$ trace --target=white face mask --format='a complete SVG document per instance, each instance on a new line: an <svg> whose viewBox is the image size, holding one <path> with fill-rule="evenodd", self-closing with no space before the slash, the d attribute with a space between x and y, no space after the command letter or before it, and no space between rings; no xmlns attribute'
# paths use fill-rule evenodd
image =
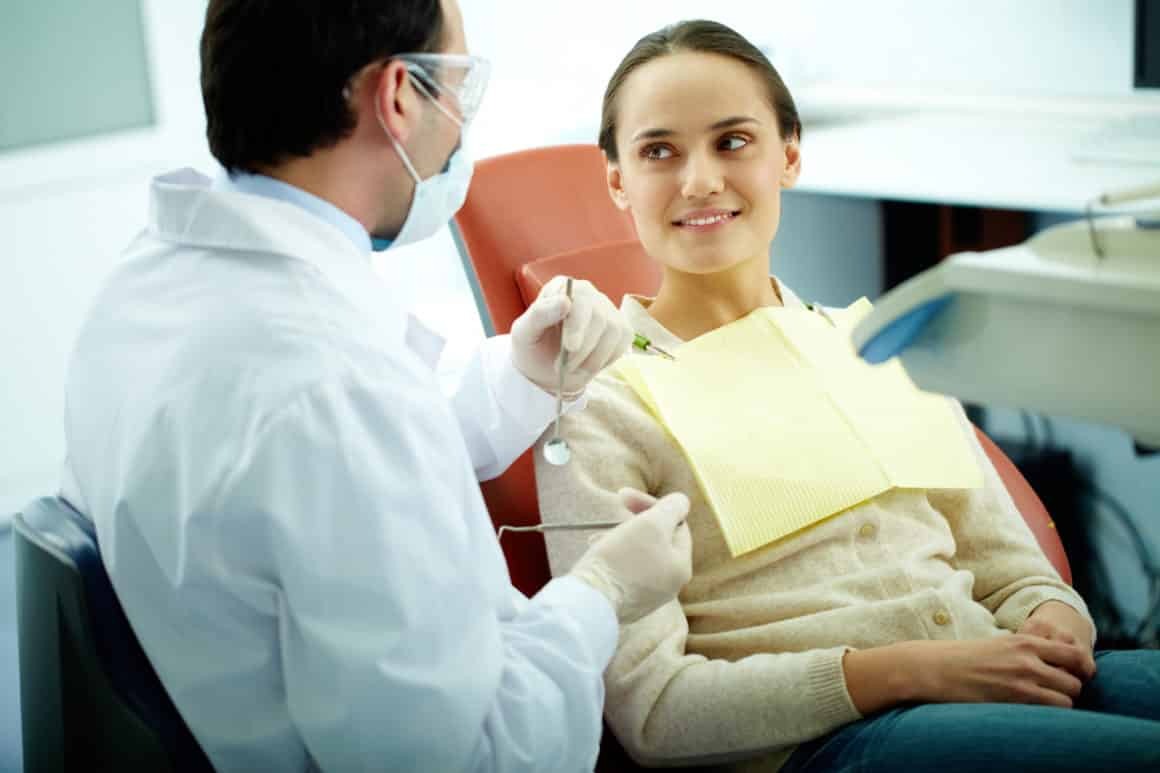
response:
<svg viewBox="0 0 1160 773"><path fill-rule="evenodd" d="M452 152L444 169L426 180L421 179L402 146L386 128L377 104L379 121L416 185L408 213L402 227L389 246L400 246L417 242L432 236L448 223L454 215L464 204L473 172L473 164L462 146L463 124L437 101L432 99L431 103L450 120L457 124L461 131L461 146Z"/></svg>

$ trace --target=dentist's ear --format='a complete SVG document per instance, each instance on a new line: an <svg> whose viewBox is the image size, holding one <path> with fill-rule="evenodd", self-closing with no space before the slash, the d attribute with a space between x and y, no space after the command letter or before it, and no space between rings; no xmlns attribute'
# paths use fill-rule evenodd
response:
<svg viewBox="0 0 1160 773"><path fill-rule="evenodd" d="M383 131L391 135L400 143L406 142L421 120L421 97L414 88L403 61L392 60L378 72L377 76L371 78L372 120L376 121Z"/></svg>
<svg viewBox="0 0 1160 773"><path fill-rule="evenodd" d="M618 163L609 160L605 153L606 173L606 180L610 196L614 204L622 211L627 211L629 207L628 197L623 187L622 175Z"/></svg>
<svg viewBox="0 0 1160 773"><path fill-rule="evenodd" d="M796 133L784 142L785 160L780 182L782 188L789 189L795 185L800 175L801 167L800 138Z"/></svg>

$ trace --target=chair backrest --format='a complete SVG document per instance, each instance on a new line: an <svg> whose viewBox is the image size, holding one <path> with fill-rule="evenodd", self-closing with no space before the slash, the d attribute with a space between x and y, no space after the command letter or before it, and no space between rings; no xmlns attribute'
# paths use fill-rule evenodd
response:
<svg viewBox="0 0 1160 773"><path fill-rule="evenodd" d="M984 433L976 427L975 431L981 445L995 468L1018 509L1044 552L1063 580L1070 585L1072 581L1072 574L1065 550L1053 521L1039 497L1009 457Z"/></svg>
<svg viewBox="0 0 1160 773"><path fill-rule="evenodd" d="M542 148L479 161L465 205L456 217L455 230L467 274L476 278L480 316L489 330L504 334L551 277L562 274L589 280L616 302L627 293L654 295L660 283L660 271L638 242L631 221L611 204L604 182L602 157L595 145ZM480 485L494 525L532 525L540 523L532 458L530 451L521 456L502 476ZM995 444L979 431L980 440L1046 554L1069 584L1072 576L1062 546L1043 505L1015 467ZM502 544L513 583L527 595L535 594L550 578L545 542L539 534L523 534ZM596 768L600 772L640 770L606 729Z"/></svg>
<svg viewBox="0 0 1160 773"><path fill-rule="evenodd" d="M481 294L480 317L491 322L495 333L507 333L513 320L526 308L516 284L516 273L522 265L543 258L602 243L636 239L632 220L614 206L606 188L603 155L595 145L578 144L532 149L478 161L465 204L454 218L458 233L467 254L464 266L476 277Z"/></svg>
<svg viewBox="0 0 1160 773"><path fill-rule="evenodd" d="M455 219L467 273L475 276L480 290L481 318L490 319L496 332L506 332L548 280L560 273L589 280L616 302L626 293L654 294L660 283L661 272L637 240L630 219L613 206L606 189L602 154L595 145L572 145L535 149L479 161L465 205ZM980 440L1043 550L1065 580L1071 582L1070 568L1059 537L1041 501L1002 450L979 431ZM531 454L525 453L500 477L481 486L495 525L532 525L540 522ZM544 542L539 536L523 535L521 540L505 540L503 547L515 585L531 595L550 579Z"/></svg>
<svg viewBox="0 0 1160 773"><path fill-rule="evenodd" d="M538 294L543 285L554 276L565 275L590 281L613 299L618 300L626 293L655 294L661 279L660 268L647 255L639 241L632 239L587 247L525 263L516 269L515 284L519 292L520 314ZM490 513L497 528L502 525L524 526L538 524L540 520L534 477L534 464L530 452L523 455L500 477L483 484L481 488ZM517 539L508 538L503 545L514 584L528 595L532 594L550 579L543 538L538 535L526 534Z"/></svg>
<svg viewBox="0 0 1160 773"><path fill-rule="evenodd" d="M179 715L135 637L103 567L93 524L59 497L46 497L33 502L14 518L18 606L18 629L24 757L28 771L118 770L185 771L213 771L210 763Z"/></svg>
<svg viewBox="0 0 1160 773"><path fill-rule="evenodd" d="M521 270L533 263L606 242L622 243L632 250L636 234L630 218L613 206L605 184L603 155L595 145L566 145L519 152L478 161L465 204L454 220L467 274L476 278L480 316L488 328L498 333L509 333L512 322L528 307L520 286ZM534 525L540 522L535 490L533 461L529 451L516 460L504 474L480 486L495 525ZM504 540L503 547L514 585L531 595L550 579L543 538L530 534ZM655 270L648 259L636 262L647 270ZM593 278L577 272L578 278Z"/></svg>

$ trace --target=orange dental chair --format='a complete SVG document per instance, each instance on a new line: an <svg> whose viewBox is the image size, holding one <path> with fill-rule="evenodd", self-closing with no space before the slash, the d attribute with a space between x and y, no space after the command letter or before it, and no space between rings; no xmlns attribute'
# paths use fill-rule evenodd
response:
<svg viewBox="0 0 1160 773"><path fill-rule="evenodd" d="M526 150L477 162L468 198L452 224L468 276L475 276L480 315L490 332L506 333L550 278L562 274L590 281L617 304L624 294L654 295L661 282L661 271L636 238L631 220L613 205L606 188L603 153L595 145L567 145ZM977 436L1040 545L1065 582L1071 583L1071 572L1062 543L1043 504L1015 466L991 439L976 428ZM503 475L480 486L494 525L526 526L540 523L531 450L519 458ZM551 578L542 534L530 533L502 543L514 585L531 596ZM597 771L639 770L606 731Z"/></svg>

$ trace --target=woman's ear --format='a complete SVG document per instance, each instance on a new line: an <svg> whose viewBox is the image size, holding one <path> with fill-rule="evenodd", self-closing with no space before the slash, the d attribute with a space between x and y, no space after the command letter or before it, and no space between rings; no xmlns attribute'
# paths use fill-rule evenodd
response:
<svg viewBox="0 0 1160 773"><path fill-rule="evenodd" d="M795 185L800 175L801 167L800 139L796 134L784 143L785 157L785 162L781 178L781 187L788 189Z"/></svg>
<svg viewBox="0 0 1160 773"><path fill-rule="evenodd" d="M608 159L607 154L605 154L606 170L606 179L610 195L614 203L620 210L625 211L629 210L629 204L627 195L623 187L622 175L618 163Z"/></svg>
<svg viewBox="0 0 1160 773"><path fill-rule="evenodd" d="M377 76L370 79L372 84L372 109L374 118L385 132L391 135L401 144L405 143L419 124L421 109L420 101L422 97L413 86L404 63L397 60L391 60L379 72Z"/></svg>

